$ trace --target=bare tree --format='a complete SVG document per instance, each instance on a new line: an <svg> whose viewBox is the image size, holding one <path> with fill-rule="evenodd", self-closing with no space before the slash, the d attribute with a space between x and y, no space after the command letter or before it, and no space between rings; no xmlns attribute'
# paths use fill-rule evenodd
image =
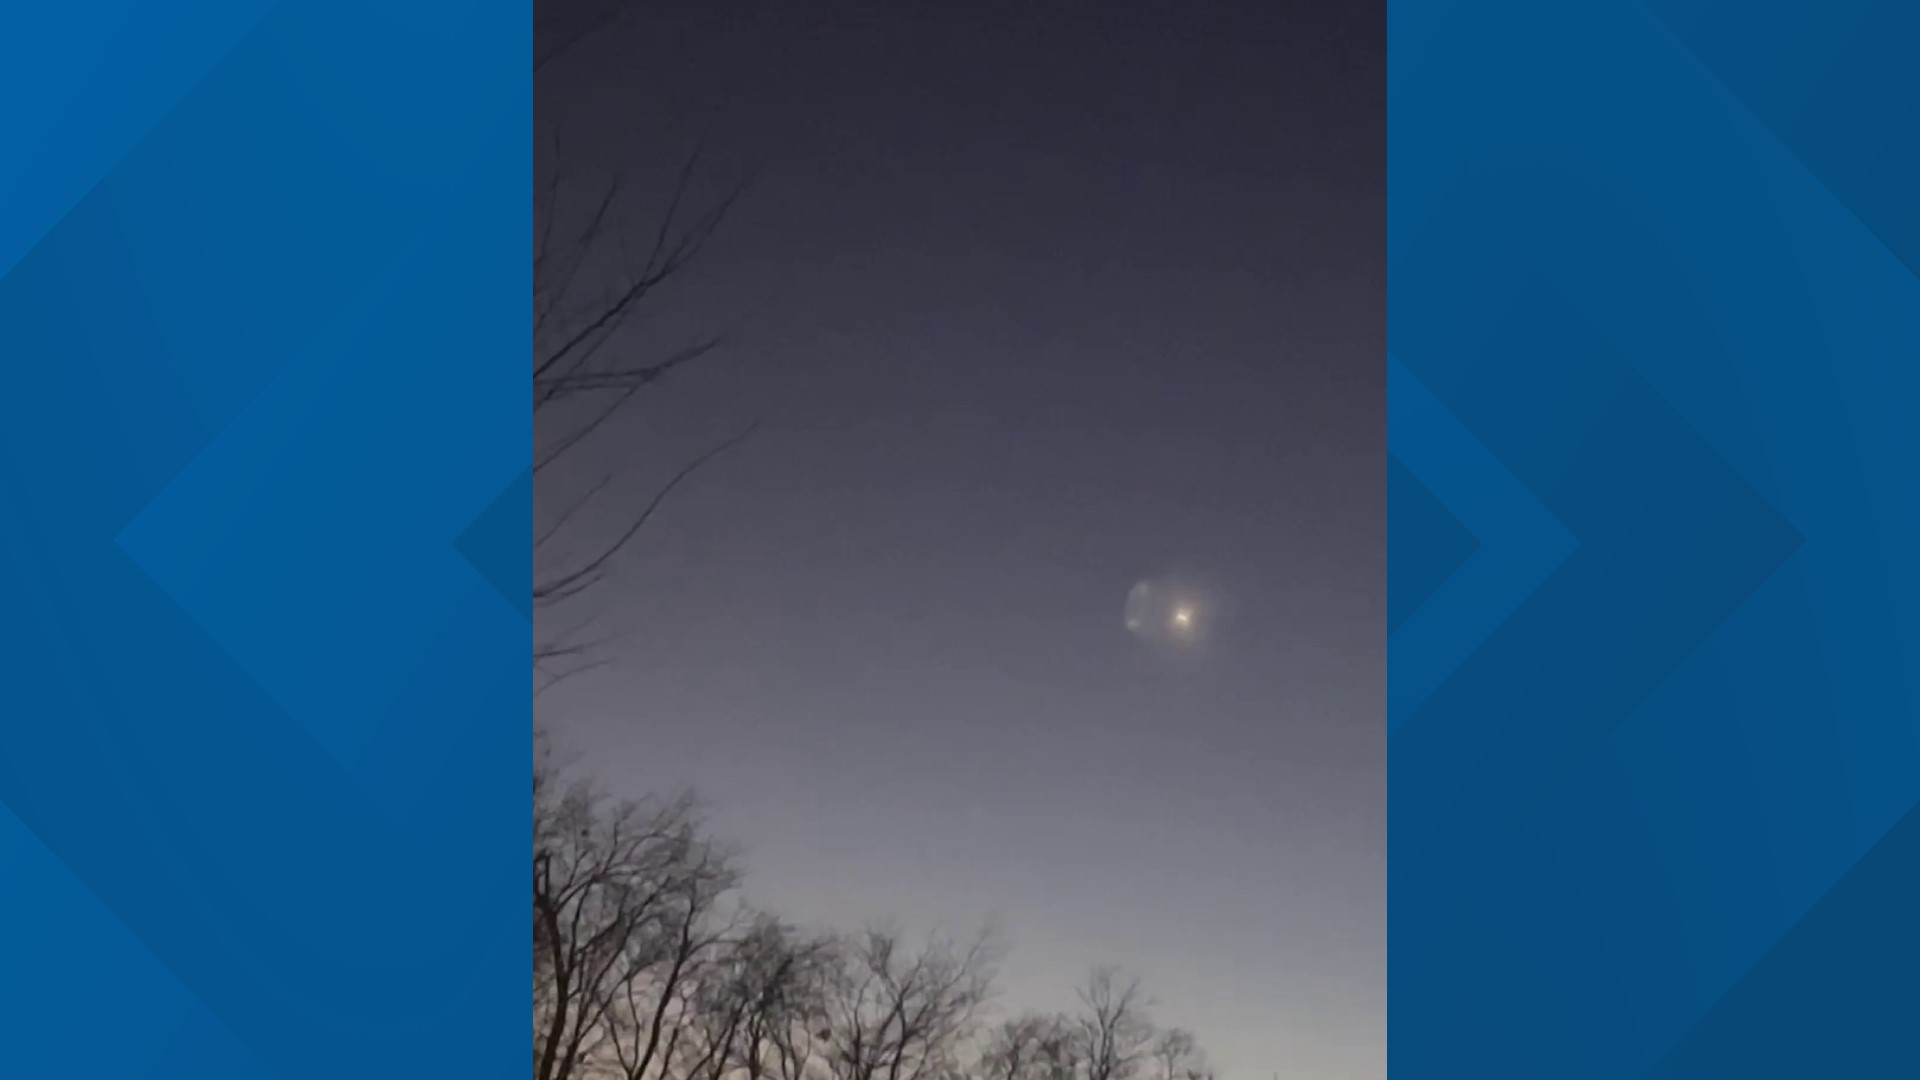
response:
<svg viewBox="0 0 1920 1080"><path fill-rule="evenodd" d="M1080 993L1082 1009L1078 1021L1079 1055L1086 1080L1133 1080L1152 1043L1155 1032L1147 1013L1150 1004L1142 995L1137 981L1122 981L1115 969L1101 968L1094 972Z"/></svg>
<svg viewBox="0 0 1920 1080"><path fill-rule="evenodd" d="M1153 1043L1151 1054L1155 1067L1155 1080L1212 1080L1213 1074L1194 1034L1181 1027L1162 1030Z"/></svg>
<svg viewBox="0 0 1920 1080"><path fill-rule="evenodd" d="M1068 1019L1054 1014L1027 1012L1006 1020L995 1029L982 1051L976 1072L980 1080L1074 1080L1079 1066L1075 1028Z"/></svg>
<svg viewBox="0 0 1920 1080"><path fill-rule="evenodd" d="M738 919L723 917L719 910L720 897L734 885L731 873L718 874L704 865L686 876L666 947L657 951L652 961L629 964L605 1022L604 1042L622 1080L649 1080L656 1077L706 1075L698 1055L703 1051L724 1060L724 1047L711 1047L700 1037L717 1008L723 1004L726 967L739 927Z"/></svg>
<svg viewBox="0 0 1920 1080"><path fill-rule="evenodd" d="M978 1080L1213 1080L1195 1036L1182 1028L1159 1029L1148 1016L1149 1003L1135 981L1123 981L1113 968L1093 971L1079 995L1081 1007L1072 1017L1033 1012L1017 1015L998 1026L983 1047L975 1073Z"/></svg>
<svg viewBox="0 0 1920 1080"><path fill-rule="evenodd" d="M648 1074L668 1013L687 998L681 987L706 963L721 939L714 926L721 902L737 880L730 856L704 835L692 801L610 804L585 784L558 789L536 773L534 899L534 1080L575 1080L612 1071L636 1077Z"/></svg>
<svg viewBox="0 0 1920 1080"><path fill-rule="evenodd" d="M848 937L813 936L736 903L736 861L708 835L691 799L615 804L584 783L562 784L544 758L535 772L534 923L534 1080L1212 1080L1192 1035L1153 1027L1138 986L1102 969L1081 990L1081 1009L1072 1016L1025 1013L983 1033L977 1024L990 1001L998 946L987 933L964 946L936 938L914 948L886 929Z"/></svg>
<svg viewBox="0 0 1920 1080"><path fill-rule="evenodd" d="M903 944L896 933L876 928L847 943L841 965L830 991L827 1067L834 1080L931 1080L946 1076L959 1067L976 1018L990 995L996 948L986 934L964 948L936 939L915 950Z"/></svg>
<svg viewBox="0 0 1920 1080"><path fill-rule="evenodd" d="M827 1025L827 990L837 957L832 939L809 937L770 917L762 917L735 952L731 992L744 1004L733 1063L746 1080L802 1080L812 1055L812 1036Z"/></svg>

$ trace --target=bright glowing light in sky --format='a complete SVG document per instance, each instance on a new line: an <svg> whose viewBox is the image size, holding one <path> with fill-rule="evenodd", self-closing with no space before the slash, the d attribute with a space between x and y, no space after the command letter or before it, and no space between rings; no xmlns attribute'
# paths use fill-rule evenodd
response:
<svg viewBox="0 0 1920 1080"><path fill-rule="evenodd" d="M1124 619L1127 629L1141 640L1184 649L1199 646L1203 637L1211 633L1210 603L1202 601L1213 596L1194 583L1176 578L1156 578L1137 582L1128 593Z"/></svg>

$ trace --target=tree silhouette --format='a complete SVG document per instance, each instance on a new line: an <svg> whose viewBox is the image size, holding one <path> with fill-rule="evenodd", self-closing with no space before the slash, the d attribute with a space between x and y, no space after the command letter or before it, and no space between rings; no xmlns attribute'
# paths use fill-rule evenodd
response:
<svg viewBox="0 0 1920 1080"><path fill-rule="evenodd" d="M664 201L643 229L629 225L635 197L626 174L596 175L576 167L558 133L540 134L546 123L537 113L533 259L533 470L535 485L534 583L536 692L595 662L578 626L554 629L557 609L592 589L682 482L749 436L752 427L690 458L648 495L604 512L623 469L611 468L557 507L543 507L554 476L587 467L585 449L645 391L713 353L722 343L716 336L694 340L660 354L641 347L627 331L641 312L698 258L749 185L744 179L703 195L710 184L703 151L697 146L686 156ZM644 7L632 0L541 0L536 6L535 94L539 99L543 78L555 77L583 43Z"/></svg>
<svg viewBox="0 0 1920 1080"><path fill-rule="evenodd" d="M936 937L914 944L887 927L846 935L806 932L741 902L737 858L707 832L695 801L685 799L614 803L583 781L565 785L543 768L535 782L533 1077L542 1080L1212 1080L1193 1035L1153 1024L1139 985L1106 968L1092 973L1072 1014L1025 1013L991 1025L995 970L1003 948L990 933L962 943Z"/></svg>

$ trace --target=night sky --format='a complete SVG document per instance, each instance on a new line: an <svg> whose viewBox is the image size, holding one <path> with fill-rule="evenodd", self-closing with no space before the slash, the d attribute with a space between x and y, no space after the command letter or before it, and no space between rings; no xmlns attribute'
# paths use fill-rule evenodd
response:
<svg viewBox="0 0 1920 1080"><path fill-rule="evenodd" d="M754 188L697 267L661 296L623 345L656 351L717 330L729 347L646 397L559 486L622 467L627 506L693 454L766 413L764 428L677 493L587 607L609 664L541 697L539 708L570 752L621 794L694 787L712 800L717 829L747 848L751 898L795 918L849 927L879 915L962 933L995 918L1014 947L1003 978L1009 1005L1065 1006L1088 966L1110 961L1144 977L1163 1021L1193 1026L1228 1079L1385 1077L1385 5L1275 3L657 4L541 79L541 131L559 133L575 168L630 171L636 236L695 140L706 137L712 191L755 168ZM1129 587L1171 573L1206 586L1204 639L1182 648L1136 639L1121 622Z"/></svg>

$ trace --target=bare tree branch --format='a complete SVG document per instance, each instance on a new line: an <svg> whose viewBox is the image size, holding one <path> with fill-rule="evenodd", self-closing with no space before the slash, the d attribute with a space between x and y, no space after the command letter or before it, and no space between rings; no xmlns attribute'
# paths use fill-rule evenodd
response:
<svg viewBox="0 0 1920 1080"><path fill-rule="evenodd" d="M597 183L573 174L558 131L550 139L549 175L535 188L533 409L537 419L533 472L539 480L588 457L587 445L636 402L640 392L717 351L719 338L703 338L660 357L636 356L629 324L660 287L683 272L704 250L749 186L750 178L723 188L714 199L699 196L708 174L704 140L681 160L665 200L637 251L629 252L622 211L631 201L632 185L618 172ZM611 561L658 512L666 496L719 454L743 441L745 432L696 457L626 513L588 513L589 508L613 505L617 478L610 470L555 513L536 522L534 602L542 611L588 592L603 579ZM536 19L536 77L588 37L602 31L631 10L627 0L542 0ZM553 639L536 626L536 694L596 664L578 661L575 644ZM589 553L575 560L562 553L584 549ZM546 487L536 483L537 500Z"/></svg>
<svg viewBox="0 0 1920 1080"><path fill-rule="evenodd" d="M536 75L565 56L574 48L595 34L608 28L631 11L633 6L628 0L590 0L572 3L546 0L537 10L534 28L535 47L534 68Z"/></svg>
<svg viewBox="0 0 1920 1080"><path fill-rule="evenodd" d="M727 439L687 463L662 485L647 504L616 537L583 564L543 583L536 583L534 594L536 604L549 603L576 595L596 582L607 563L639 533L674 489L714 459L744 442L759 428L757 421L738 434Z"/></svg>

